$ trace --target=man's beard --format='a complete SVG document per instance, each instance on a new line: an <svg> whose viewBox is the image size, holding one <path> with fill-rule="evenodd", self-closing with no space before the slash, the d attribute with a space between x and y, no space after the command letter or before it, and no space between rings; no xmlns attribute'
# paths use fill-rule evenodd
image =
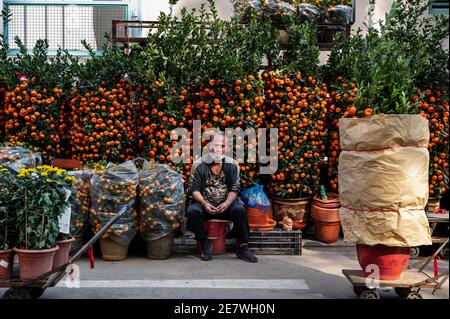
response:
<svg viewBox="0 0 450 319"><path fill-rule="evenodd" d="M215 162L218 162L222 160L225 156L223 153L219 155L220 154L215 154L214 152L210 151L210 155Z"/></svg>

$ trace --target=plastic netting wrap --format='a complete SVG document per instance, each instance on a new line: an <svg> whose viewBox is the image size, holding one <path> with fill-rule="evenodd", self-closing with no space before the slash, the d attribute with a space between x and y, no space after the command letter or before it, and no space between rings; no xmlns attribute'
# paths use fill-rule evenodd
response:
<svg viewBox="0 0 450 319"><path fill-rule="evenodd" d="M244 21L247 21L251 17L256 17L261 19L270 18L273 22L280 23L283 16L295 16L295 7L288 3L282 1L276 0L251 0L249 1L243 1L237 6L237 10L242 16Z"/></svg>
<svg viewBox="0 0 450 319"><path fill-rule="evenodd" d="M91 223L95 228L95 232L99 231L102 226L107 223L110 219L123 210L125 210L125 214L120 217L116 223L110 227L108 231L103 236L103 238L110 238L121 245L128 245L135 236L137 231L137 216L135 204L136 204L137 189L139 177L138 169L133 161L128 161L122 164L113 166L109 165L104 171L94 173L91 180L91 199L92 205L90 219Z"/></svg>
<svg viewBox="0 0 450 319"><path fill-rule="evenodd" d="M321 10L316 6L308 3L301 3L297 5L297 15L299 22L305 22L303 21L313 22L317 22L320 18L321 14Z"/></svg>
<svg viewBox="0 0 450 319"><path fill-rule="evenodd" d="M139 189L140 207L140 231L141 235L144 240L156 240L181 228L184 233L185 229L184 214L185 203L184 182L181 175L167 165L144 162L140 175Z"/></svg>
<svg viewBox="0 0 450 319"><path fill-rule="evenodd" d="M28 149L21 147L0 147L0 165L5 167L14 172L19 173L20 169L25 168L30 168L42 165L42 161L41 157L39 153L35 153Z"/></svg>
<svg viewBox="0 0 450 319"><path fill-rule="evenodd" d="M266 14L267 14L272 17L275 16L293 16L295 13L295 7L288 3L282 1L272 0L268 0L265 9Z"/></svg>
<svg viewBox="0 0 450 319"><path fill-rule="evenodd" d="M267 211L270 207L271 206L269 198L267 196L264 191L264 187L261 185L256 184L256 185L243 191L241 194L241 198L242 200L246 205L247 206L251 208L255 208L262 211Z"/></svg>
<svg viewBox="0 0 450 319"><path fill-rule="evenodd" d="M71 213L72 235L77 236L81 235L86 226L89 219L89 214L91 203L90 191L91 187L91 179L95 170L87 169L85 170L70 171L67 173L75 179L74 186L74 200L71 206Z"/></svg>
<svg viewBox="0 0 450 319"><path fill-rule="evenodd" d="M327 13L325 18L327 23L342 24L350 24L352 21L352 13L353 15L352 7L345 5L337 5L327 9Z"/></svg>

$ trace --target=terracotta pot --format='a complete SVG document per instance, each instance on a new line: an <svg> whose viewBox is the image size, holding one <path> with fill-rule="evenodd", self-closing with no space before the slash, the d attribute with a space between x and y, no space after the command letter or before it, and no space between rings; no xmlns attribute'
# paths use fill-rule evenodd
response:
<svg viewBox="0 0 450 319"><path fill-rule="evenodd" d="M59 246L50 249L40 250L29 250L14 248L15 253L18 255L19 261L19 266L20 278L23 280L33 279L39 277L39 276L52 270L54 256L57 250L59 250Z"/></svg>
<svg viewBox="0 0 450 319"><path fill-rule="evenodd" d="M281 48L286 49L289 47L289 35L287 31L282 29L279 29L278 32L278 40L281 47Z"/></svg>
<svg viewBox="0 0 450 319"><path fill-rule="evenodd" d="M12 270L14 261L14 251L11 249L7 250L0 250L0 279L2 280L9 279L11 275Z"/></svg>
<svg viewBox="0 0 450 319"><path fill-rule="evenodd" d="M158 239L154 240L146 240L146 245L147 257L150 259L159 260L168 259L171 255L174 242L174 234L170 233Z"/></svg>
<svg viewBox="0 0 450 319"><path fill-rule="evenodd" d="M121 261L126 259L127 258L128 250L129 245L122 245L118 243L110 238L103 238L101 239L100 240L100 246L103 260L108 261Z"/></svg>
<svg viewBox="0 0 450 319"><path fill-rule="evenodd" d="M267 212L267 215L268 219L273 219L273 208L272 199L270 199L271 206L269 208Z"/></svg>
<svg viewBox="0 0 450 319"><path fill-rule="evenodd" d="M376 265L379 269L379 280L395 280L400 278L402 273L407 268L410 256L410 247L397 247L382 245L371 246L362 244L357 244L356 246L358 261L364 272L365 276L373 275L373 268L366 268L370 265Z"/></svg>
<svg viewBox="0 0 450 319"><path fill-rule="evenodd" d="M274 197L273 200L273 216L276 221L282 221L284 216L288 216L295 221L306 221L306 217L309 211L310 207L310 202L311 198L310 197L295 199L286 199Z"/></svg>
<svg viewBox="0 0 450 319"><path fill-rule="evenodd" d="M52 269L55 269L63 265L68 261L70 249L72 244L75 240L75 239L76 238L72 237L66 240L58 241L57 244L60 248L55 254Z"/></svg>
<svg viewBox="0 0 450 319"><path fill-rule="evenodd" d="M316 196L315 196L311 205L311 215L314 221L315 227L315 235L317 240L328 244L332 243L338 240L341 226L340 221L340 217L339 213L340 203L338 195L333 193L328 193L328 200L323 200Z"/></svg>
<svg viewBox="0 0 450 319"><path fill-rule="evenodd" d="M83 236L81 235L78 235L74 236L74 243L73 241L70 247L70 251L69 255L73 255L74 254L79 250L82 248L83 244Z"/></svg>
<svg viewBox="0 0 450 319"><path fill-rule="evenodd" d="M266 224L266 222L268 218L268 212L265 212L258 209L254 208L247 207L247 213L248 223L251 224L262 224L262 225Z"/></svg>
<svg viewBox="0 0 450 319"><path fill-rule="evenodd" d="M436 198L431 197L428 199L427 208L427 212L432 213L434 213L435 210L439 210L440 208L440 200Z"/></svg>

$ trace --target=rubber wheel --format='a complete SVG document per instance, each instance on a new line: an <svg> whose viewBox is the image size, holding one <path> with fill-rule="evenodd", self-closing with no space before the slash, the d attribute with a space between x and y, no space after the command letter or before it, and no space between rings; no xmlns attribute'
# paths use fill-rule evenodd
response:
<svg viewBox="0 0 450 319"><path fill-rule="evenodd" d="M36 287L37 288L28 288L28 291L32 299L37 299L41 297L45 291L45 289Z"/></svg>
<svg viewBox="0 0 450 319"><path fill-rule="evenodd" d="M423 299L422 295L420 293L416 292L410 292L406 297L406 299Z"/></svg>
<svg viewBox="0 0 450 319"><path fill-rule="evenodd" d="M419 247L411 247L410 250L410 258L415 258L419 257L420 253L420 251Z"/></svg>
<svg viewBox="0 0 450 319"><path fill-rule="evenodd" d="M32 297L28 290L27 289L19 288L9 288L3 295L3 299L22 299L20 300L27 299L32 299Z"/></svg>
<svg viewBox="0 0 450 319"><path fill-rule="evenodd" d="M446 246L439 252L439 256L443 259L448 260L448 258L449 250L448 245Z"/></svg>
<svg viewBox="0 0 450 319"><path fill-rule="evenodd" d="M380 296L376 291L372 290L364 290L360 295L360 299L380 299Z"/></svg>
<svg viewBox="0 0 450 319"><path fill-rule="evenodd" d="M406 298L411 292L411 288L405 288L398 287L394 288L395 293L401 298Z"/></svg>

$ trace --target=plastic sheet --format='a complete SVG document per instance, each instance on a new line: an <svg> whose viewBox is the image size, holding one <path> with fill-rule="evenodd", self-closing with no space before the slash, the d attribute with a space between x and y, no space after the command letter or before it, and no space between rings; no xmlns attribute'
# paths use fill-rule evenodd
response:
<svg viewBox="0 0 450 319"><path fill-rule="evenodd" d="M90 222L95 228L95 233L114 216L124 209L126 210L125 214L103 235L103 238L110 238L121 245L128 245L135 236L137 231L137 216L135 204L136 204L137 189L139 177L138 169L136 167L134 161L128 161L122 164L113 166L109 165L105 170L94 174L91 180L91 197L92 205Z"/></svg>
<svg viewBox="0 0 450 319"><path fill-rule="evenodd" d="M352 7L345 5L337 5L327 9L326 20L327 23L340 24L350 24L352 21Z"/></svg>
<svg viewBox="0 0 450 319"><path fill-rule="evenodd" d="M288 3L282 1L276 0L251 0L240 5L242 11L241 13L245 22L251 17L257 17L263 19L268 18L272 20L272 22L281 23L282 17L285 16L295 16L295 7Z"/></svg>
<svg viewBox="0 0 450 319"><path fill-rule="evenodd" d="M28 149L21 147L9 147L0 147L0 164L12 171L19 174L20 169L25 168L32 168L37 166L42 165L42 161L41 157L39 153L35 153Z"/></svg>
<svg viewBox="0 0 450 319"><path fill-rule="evenodd" d="M319 20L321 13L320 9L314 5L307 3L301 3L297 5L297 17L299 22L303 22L306 21L311 22L315 22Z"/></svg>
<svg viewBox="0 0 450 319"><path fill-rule="evenodd" d="M74 200L71 206L71 213L72 235L77 236L81 235L85 229L89 219L89 214L91 203L91 191L90 193L91 186L90 182L92 177L94 173L94 170L89 169L85 170L70 171L67 173L75 179L74 186Z"/></svg>
<svg viewBox="0 0 450 319"><path fill-rule="evenodd" d="M140 175L139 189L140 207L140 231L141 235L144 240L156 240L181 228L184 232L185 228L184 215L185 202L184 183L182 176L167 165L144 162Z"/></svg>
<svg viewBox="0 0 450 319"><path fill-rule="evenodd" d="M256 184L256 185L252 187L247 189L241 193L241 198L244 203L245 204L249 207L251 208L255 208L262 211L268 211L271 205L269 199L265 193L262 185L260 185Z"/></svg>
<svg viewBox="0 0 450 319"><path fill-rule="evenodd" d="M275 16L293 16L295 13L295 7L290 4L282 1L274 0L269 0L268 2L267 0L267 5L265 8L265 13L272 17Z"/></svg>

